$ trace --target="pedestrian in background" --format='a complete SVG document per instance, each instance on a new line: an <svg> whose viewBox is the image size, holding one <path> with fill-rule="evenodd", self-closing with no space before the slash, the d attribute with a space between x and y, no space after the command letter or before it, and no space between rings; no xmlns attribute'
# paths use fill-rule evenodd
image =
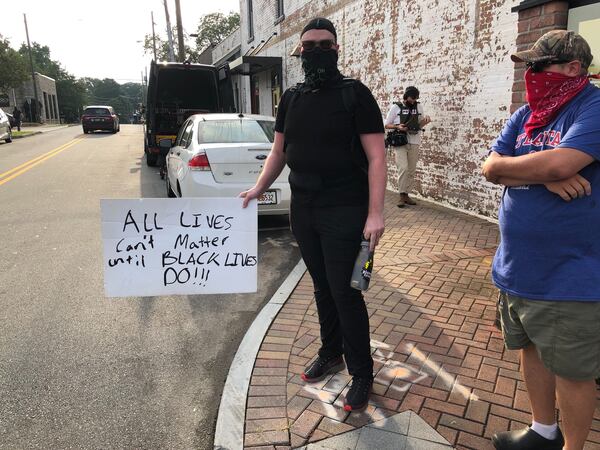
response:
<svg viewBox="0 0 600 450"><path fill-rule="evenodd" d="M531 405L532 425L524 429L498 433L492 437L493 445L499 450L582 450L586 441L596 406L596 388L594 380L600 375L600 167L600 90L588 81L587 71L593 59L589 45L581 36L567 30L554 30L542 36L531 49L513 54L512 61L528 63L525 78L527 104L513 114L495 143L482 171L488 180L505 186L499 210L499 221L501 240L494 259L492 271L493 281L500 290L498 305L506 348L520 351L522 371ZM555 416L556 401L561 413L564 438Z"/></svg>
<svg viewBox="0 0 600 450"><path fill-rule="evenodd" d="M15 126L16 126L18 131L22 131L21 130L22 112L15 106L13 110L12 114L14 118L16 123Z"/></svg>
<svg viewBox="0 0 600 450"><path fill-rule="evenodd" d="M415 201L408 196L413 186L421 141L422 128L431 122L431 117L424 115L422 106L418 101L420 93L416 87L410 86L405 89L402 102L396 102L391 105L385 120L385 129L392 130L406 137L396 135L399 140L388 140L389 145L393 148L398 172L398 187L400 195L398 207L402 208L406 205L416 205Z"/></svg>
<svg viewBox="0 0 600 450"><path fill-rule="evenodd" d="M284 92L277 110L274 144L255 187L240 194L246 207L249 200L256 199L272 184L287 163L291 170L289 178L292 194L290 213L291 228L313 281L322 344L317 357L303 372L302 379L308 382L318 381L328 374L341 370L345 360L353 382L344 401L344 410L351 411L362 409L367 405L373 380L373 362L370 345L369 317L362 293L349 286L355 260L359 252L363 234L374 250L384 230L383 210L386 181L386 164L383 126L380 109L369 89L359 81L346 79L340 73L337 66L339 46L334 25L327 19L317 18L309 21L301 33L300 52L305 79L303 83Z"/></svg>

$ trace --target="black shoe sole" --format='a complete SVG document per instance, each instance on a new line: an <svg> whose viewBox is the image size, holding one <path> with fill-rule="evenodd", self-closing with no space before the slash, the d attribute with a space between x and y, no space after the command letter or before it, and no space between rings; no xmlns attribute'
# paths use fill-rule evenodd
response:
<svg viewBox="0 0 600 450"><path fill-rule="evenodd" d="M341 371L346 367L344 363L342 362L338 364L334 366L333 366L325 372L320 376L319 377L311 378L306 377L305 373L302 373L301 376L302 380L308 383L312 383L320 381L330 374L336 373Z"/></svg>

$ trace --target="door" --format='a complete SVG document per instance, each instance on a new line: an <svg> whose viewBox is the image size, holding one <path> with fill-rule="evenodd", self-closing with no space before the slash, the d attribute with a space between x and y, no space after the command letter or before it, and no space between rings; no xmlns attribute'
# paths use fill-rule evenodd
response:
<svg viewBox="0 0 600 450"><path fill-rule="evenodd" d="M259 77L256 75L252 75L250 80L251 102L251 114L260 114L260 98L259 81Z"/></svg>
<svg viewBox="0 0 600 450"><path fill-rule="evenodd" d="M589 69L589 74L596 74L600 73L600 1L595 2L583 1L572 1L568 19L568 29L577 32L587 41L591 48L594 58ZM597 79L593 81L600 86L600 80Z"/></svg>
<svg viewBox="0 0 600 450"><path fill-rule="evenodd" d="M183 164L182 163L182 152L187 142L187 136L189 135L189 131L193 125L193 120L187 120L182 126L176 139L173 147L169 151L167 155L167 175L169 178L169 182L174 192L178 195L177 184L182 175Z"/></svg>
<svg viewBox="0 0 600 450"><path fill-rule="evenodd" d="M275 118L277 113L277 109L281 96L281 85L279 73L279 69L273 69L271 73L271 83L272 105L272 114Z"/></svg>

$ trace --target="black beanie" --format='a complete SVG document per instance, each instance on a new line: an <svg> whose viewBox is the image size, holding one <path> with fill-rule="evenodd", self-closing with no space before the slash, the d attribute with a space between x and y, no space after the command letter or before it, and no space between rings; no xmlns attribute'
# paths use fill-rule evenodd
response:
<svg viewBox="0 0 600 450"><path fill-rule="evenodd" d="M415 98L415 99L419 97L420 93L418 89L417 88L413 86L410 86L405 89L404 97L403 95L404 100L405 100L409 97Z"/></svg>
<svg viewBox="0 0 600 450"><path fill-rule="evenodd" d="M334 26L332 22L325 18L319 17L312 19L306 24L301 33L301 36L306 32L312 29L320 29L330 31L334 36L337 42L337 34Z"/></svg>

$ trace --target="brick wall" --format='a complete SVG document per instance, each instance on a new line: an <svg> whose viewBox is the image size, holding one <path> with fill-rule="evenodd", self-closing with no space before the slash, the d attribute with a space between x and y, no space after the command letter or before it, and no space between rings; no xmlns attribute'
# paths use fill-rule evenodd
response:
<svg viewBox="0 0 600 450"><path fill-rule="evenodd" d="M278 34L257 56L283 56L283 88L302 80L300 60L288 56L299 40L299 33L308 19L320 15L329 18L336 24L340 46L340 68L345 75L358 78L371 88L385 116L391 103L399 99L406 85L415 85L419 87L424 108L433 121L424 135L415 188L421 195L466 210L492 216L496 214L500 189L483 181L478 169L488 149L509 116L515 72L509 56L515 49L518 15L511 12L511 8L519 4L517 0L374 0L334 0L322 1L290 0L285 3L285 20L275 25L275 1L254 0L254 42L248 43L246 0L241 0L242 36L242 54L252 46L269 37L275 30ZM397 184L393 157L389 155L389 189L397 189Z"/></svg>
<svg viewBox="0 0 600 450"><path fill-rule="evenodd" d="M567 29L569 4L568 1L552 1L547 3L519 11L518 16L518 34L516 42L518 51L525 50L529 48L545 33L554 29ZM511 112L513 112L526 103L525 96L525 88L524 75L526 68L524 63L515 64L515 66Z"/></svg>

